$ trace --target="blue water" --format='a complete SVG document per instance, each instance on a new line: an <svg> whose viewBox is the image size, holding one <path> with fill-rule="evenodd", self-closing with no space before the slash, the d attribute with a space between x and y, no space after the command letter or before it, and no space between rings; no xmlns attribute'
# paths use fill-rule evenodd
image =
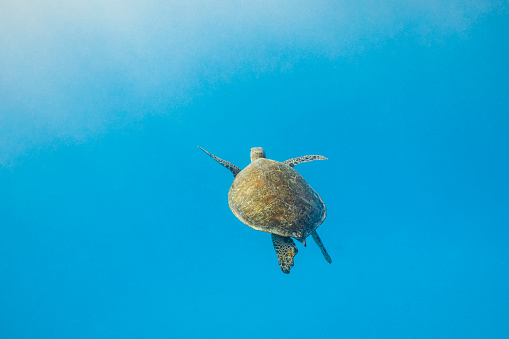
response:
<svg viewBox="0 0 509 339"><path fill-rule="evenodd" d="M505 1L431 1L403 2L261 1L255 2L190 1L90 2L33 1L2 3L0 16L0 338L509 338L509 7ZM280 161L307 154L322 154L330 159L298 165L296 169L324 199L329 215L318 231L334 262L329 265L311 240L306 248L301 243L290 275L281 273L269 235L244 226L229 210L227 196L233 175L198 149L197 145L242 168L249 164L249 148L261 145L269 158Z"/></svg>

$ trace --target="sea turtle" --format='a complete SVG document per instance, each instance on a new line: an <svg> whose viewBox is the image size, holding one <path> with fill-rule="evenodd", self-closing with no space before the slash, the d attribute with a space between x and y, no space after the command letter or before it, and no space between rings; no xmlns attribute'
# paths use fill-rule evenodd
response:
<svg viewBox="0 0 509 339"><path fill-rule="evenodd" d="M315 229L326 219L326 208L322 199L293 167L298 164L315 160L327 160L322 155L308 155L290 159L283 162L267 159L262 147L253 147L250 154L251 162L245 169L241 170L236 166L215 156L200 147L198 147L222 165L229 169L235 177L229 191L228 198L230 208L238 219L253 229L270 233L281 270L288 274L293 266L294 257L298 251L292 237L306 245L305 239L311 234L327 262L332 263L332 261Z"/></svg>

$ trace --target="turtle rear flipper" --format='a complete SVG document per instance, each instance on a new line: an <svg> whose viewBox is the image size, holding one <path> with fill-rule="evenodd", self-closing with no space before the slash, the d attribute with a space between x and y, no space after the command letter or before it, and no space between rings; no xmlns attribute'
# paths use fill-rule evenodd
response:
<svg viewBox="0 0 509 339"><path fill-rule="evenodd" d="M278 258L278 262L283 273L289 274L291 269L294 265L294 256L299 252L293 240L289 237L285 237L272 233L271 235L273 243L274 248L276 252Z"/></svg>
<svg viewBox="0 0 509 339"><path fill-rule="evenodd" d="M325 259L328 263L332 263L332 260L324 246L315 229L311 234L316 244L317 244L321 251Z"/></svg>
<svg viewBox="0 0 509 339"><path fill-rule="evenodd" d="M293 167L298 164L306 162L308 162L316 160L327 160L329 159L325 157L320 155L308 155L299 157L295 158L292 158L285 161L283 163L291 167Z"/></svg>
<svg viewBox="0 0 509 339"><path fill-rule="evenodd" d="M235 177L241 170L236 166L229 162L219 158L210 153L201 147L199 145L198 148L199 148L211 157L216 161L231 171L234 176Z"/></svg>

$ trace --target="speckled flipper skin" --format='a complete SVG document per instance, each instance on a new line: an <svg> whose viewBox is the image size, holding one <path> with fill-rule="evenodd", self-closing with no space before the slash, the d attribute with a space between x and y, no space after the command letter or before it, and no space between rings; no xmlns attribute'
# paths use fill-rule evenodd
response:
<svg viewBox="0 0 509 339"><path fill-rule="evenodd" d="M332 263L332 260L325 248L315 229L311 234L316 244L317 244L321 251L325 259L328 263Z"/></svg>
<svg viewBox="0 0 509 339"><path fill-rule="evenodd" d="M283 273L289 274L291 269L294 265L294 256L299 252L293 240L289 237L283 237L272 233L271 235L273 243L274 248L276 252L278 258L278 262Z"/></svg>
<svg viewBox="0 0 509 339"><path fill-rule="evenodd" d="M240 171L240 169L236 166L227 161L226 161L215 156L202 148L198 146L198 148L199 148L211 157L222 165L230 170L234 176L235 177Z"/></svg>
<svg viewBox="0 0 509 339"><path fill-rule="evenodd" d="M291 167L293 167L298 164L306 162L308 162L316 160L327 160L329 159L325 157L320 155L308 155L299 157L295 158L292 158L285 161L283 163Z"/></svg>

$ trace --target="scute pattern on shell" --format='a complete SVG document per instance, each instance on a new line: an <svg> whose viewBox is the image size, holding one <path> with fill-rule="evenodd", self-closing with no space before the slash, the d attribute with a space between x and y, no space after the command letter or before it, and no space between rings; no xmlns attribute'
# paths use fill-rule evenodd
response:
<svg viewBox="0 0 509 339"><path fill-rule="evenodd" d="M232 211L242 222L255 229L280 235L284 237L293 237L297 239L304 239L322 223L326 215L326 208L321 198L302 177L292 168L280 162L262 158L254 161L237 175L229 190L229 204Z"/></svg>

